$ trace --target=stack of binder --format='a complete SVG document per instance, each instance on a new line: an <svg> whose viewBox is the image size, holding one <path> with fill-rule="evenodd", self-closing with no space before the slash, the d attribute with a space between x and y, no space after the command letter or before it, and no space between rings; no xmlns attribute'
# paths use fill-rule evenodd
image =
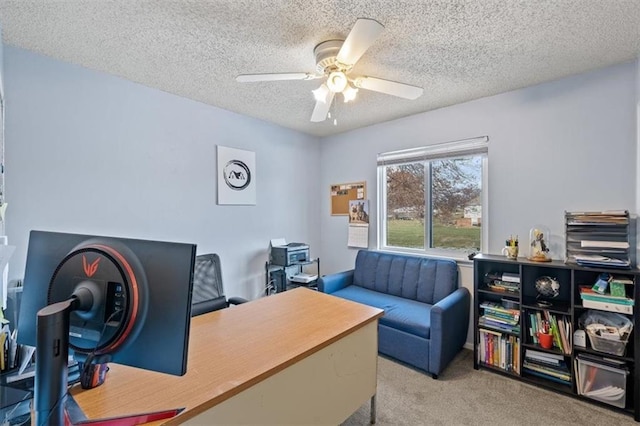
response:
<svg viewBox="0 0 640 426"><path fill-rule="evenodd" d="M583 307L627 314L633 315L634 299L624 296L614 296L610 294L602 294L595 292L590 286L580 286L580 295Z"/></svg>
<svg viewBox="0 0 640 426"><path fill-rule="evenodd" d="M635 235L635 221L631 219L628 210L618 211L576 212L565 212L566 262L579 264L583 266L628 269L635 266L635 243L632 239Z"/></svg>
<svg viewBox="0 0 640 426"><path fill-rule="evenodd" d="M563 356L560 355L526 349L523 364L523 369L526 373L546 379L551 380L564 385L571 385L571 374Z"/></svg>

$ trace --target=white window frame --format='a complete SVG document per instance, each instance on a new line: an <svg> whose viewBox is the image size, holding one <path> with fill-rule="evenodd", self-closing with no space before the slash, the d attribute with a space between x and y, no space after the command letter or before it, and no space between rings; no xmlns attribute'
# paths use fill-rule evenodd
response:
<svg viewBox="0 0 640 426"><path fill-rule="evenodd" d="M417 249L405 248L386 245L387 225L387 191L385 166L452 158L458 158L462 156L482 155L482 192L481 197L482 215L481 238L480 251L486 253L488 244L488 219L489 215L488 204L488 155L489 139L487 135L479 137L436 144L418 148L382 153L378 154L378 160L377 193L378 197L377 216L378 223L377 250L427 255L462 260L467 260L468 250L433 248L428 247ZM430 173L425 173L425 189L430 187ZM427 228L427 220L431 222L431 213L425 221L425 228ZM425 204L430 205L430 200L425 200ZM425 234L425 241L429 235Z"/></svg>

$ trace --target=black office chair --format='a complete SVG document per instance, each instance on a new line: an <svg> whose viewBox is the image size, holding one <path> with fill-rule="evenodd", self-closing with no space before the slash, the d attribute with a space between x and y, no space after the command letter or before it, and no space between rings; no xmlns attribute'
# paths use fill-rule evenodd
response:
<svg viewBox="0 0 640 426"><path fill-rule="evenodd" d="M221 309L226 308L231 304L235 305L247 302L247 300L239 297L232 297L227 300L224 294L221 271L220 260L218 254L205 254L196 256L194 272L194 276L192 302L191 317Z"/></svg>

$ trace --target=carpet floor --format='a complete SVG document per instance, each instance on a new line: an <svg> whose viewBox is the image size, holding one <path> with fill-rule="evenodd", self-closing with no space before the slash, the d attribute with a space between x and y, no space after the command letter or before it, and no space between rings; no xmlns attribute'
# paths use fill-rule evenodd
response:
<svg viewBox="0 0 640 426"><path fill-rule="evenodd" d="M633 417L582 401L483 370L473 370L473 351L463 350L436 380L421 372L381 356L378 359L377 426L395 425L493 425L640 425L633 421ZM344 422L342 426L369 425L369 403L366 403Z"/></svg>

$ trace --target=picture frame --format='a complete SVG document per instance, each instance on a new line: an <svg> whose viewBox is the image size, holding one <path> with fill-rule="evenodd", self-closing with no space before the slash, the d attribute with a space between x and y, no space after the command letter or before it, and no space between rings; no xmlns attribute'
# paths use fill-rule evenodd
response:
<svg viewBox="0 0 640 426"><path fill-rule="evenodd" d="M256 163L255 152L217 145L217 185L218 189L217 200L219 205L256 205Z"/></svg>

